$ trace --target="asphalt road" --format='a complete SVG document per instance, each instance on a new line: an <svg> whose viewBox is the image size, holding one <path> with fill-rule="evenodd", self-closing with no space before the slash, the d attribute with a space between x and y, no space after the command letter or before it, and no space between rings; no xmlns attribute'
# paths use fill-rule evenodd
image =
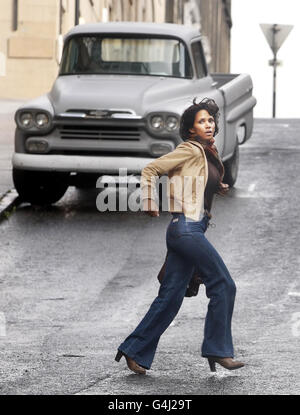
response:
<svg viewBox="0 0 300 415"><path fill-rule="evenodd" d="M216 197L213 211L215 227L207 230L207 236L221 255L237 285L237 294L233 319L233 334L236 358L245 362L247 366L231 373L218 366L218 374L211 374L206 361L200 355L204 321L208 301L202 285L198 297L185 299L179 314L161 338L152 368L145 377L129 373L123 358L118 364L114 359L117 347L142 318L158 291L157 275L165 255L165 231L170 218L169 213L162 213L159 218L151 218L140 212L99 212L96 208L96 190L81 191L70 188L64 198L52 208L39 209L26 204L20 205L14 213L0 224L1 259L0 264L0 394L154 394L212 395L217 394L300 394L300 292L299 271L300 253L299 234L300 120L257 120L252 139L240 148L240 173L236 185L226 197Z"/></svg>

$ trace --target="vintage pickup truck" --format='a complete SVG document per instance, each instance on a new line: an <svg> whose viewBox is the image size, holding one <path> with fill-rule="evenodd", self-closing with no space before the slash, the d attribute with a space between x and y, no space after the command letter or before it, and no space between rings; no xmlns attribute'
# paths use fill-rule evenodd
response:
<svg viewBox="0 0 300 415"><path fill-rule="evenodd" d="M253 111L256 101L252 94L252 82L249 74L209 74L201 42L201 36L198 30L183 25L117 22L77 25L65 35L63 52L58 76L50 92L25 104L16 111L15 149L12 160L14 185L22 200L35 204L51 204L59 200L70 185L96 185L96 179L103 175L117 175L120 168L126 168L129 175L139 175L143 167L153 159L171 151L182 141L179 135L179 121L183 110L191 104L194 97L201 99L205 97L213 98L220 107L220 132L214 139L225 166L225 182L233 186L237 178L239 157L239 146L251 136L253 124Z"/></svg>

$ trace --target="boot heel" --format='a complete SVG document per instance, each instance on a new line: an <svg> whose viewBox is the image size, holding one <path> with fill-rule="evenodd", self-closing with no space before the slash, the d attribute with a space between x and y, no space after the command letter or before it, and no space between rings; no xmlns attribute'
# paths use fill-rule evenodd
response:
<svg viewBox="0 0 300 415"><path fill-rule="evenodd" d="M123 355L123 352L122 351L118 351L115 357L115 361L119 362Z"/></svg>
<svg viewBox="0 0 300 415"><path fill-rule="evenodd" d="M208 358L208 362L210 367L211 372L216 372L216 368L215 361L212 359Z"/></svg>

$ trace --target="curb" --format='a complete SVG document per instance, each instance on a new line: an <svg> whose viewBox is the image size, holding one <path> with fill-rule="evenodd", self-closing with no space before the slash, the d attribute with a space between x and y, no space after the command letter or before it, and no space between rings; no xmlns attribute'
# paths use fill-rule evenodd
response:
<svg viewBox="0 0 300 415"><path fill-rule="evenodd" d="M15 189L11 189L6 192L0 199L0 221L5 218L7 219L9 214L13 209L15 207L20 203L20 200L17 192Z"/></svg>

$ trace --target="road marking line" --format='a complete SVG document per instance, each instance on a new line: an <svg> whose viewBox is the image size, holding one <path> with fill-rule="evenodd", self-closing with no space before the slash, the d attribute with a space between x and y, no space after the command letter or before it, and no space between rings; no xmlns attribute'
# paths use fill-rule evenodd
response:
<svg viewBox="0 0 300 415"><path fill-rule="evenodd" d="M256 185L256 183L251 183L248 188L248 192L253 192Z"/></svg>
<svg viewBox="0 0 300 415"><path fill-rule="evenodd" d="M289 296L300 297L300 292L289 292L288 294Z"/></svg>
<svg viewBox="0 0 300 415"><path fill-rule="evenodd" d="M2 312L0 312L0 337L6 337L6 318L4 313Z"/></svg>
<svg viewBox="0 0 300 415"><path fill-rule="evenodd" d="M295 337L299 337L300 335L300 312L296 312L292 314L291 322L293 323L291 328L293 336Z"/></svg>

